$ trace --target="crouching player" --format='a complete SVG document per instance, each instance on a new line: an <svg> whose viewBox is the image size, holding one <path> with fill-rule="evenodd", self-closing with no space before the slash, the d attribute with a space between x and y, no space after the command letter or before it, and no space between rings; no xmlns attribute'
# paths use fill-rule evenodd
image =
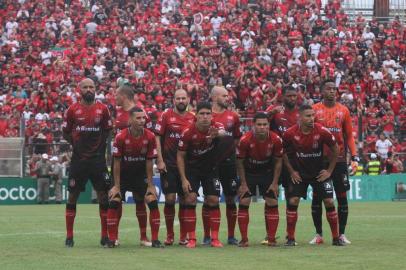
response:
<svg viewBox="0 0 406 270"><path fill-rule="evenodd" d="M269 130L269 118L267 114L263 113L257 113L254 118L254 130L250 131L243 136L237 147L237 168L241 183L239 190L240 201L238 213L238 223L242 238L239 244L240 247L248 247L248 241L249 206L251 201L251 197L256 191L258 185L260 193L265 198L265 205L264 212L267 228L268 246L276 246L275 236L279 222L278 201L278 180L281 172L282 162L283 147L281 138L275 133Z"/></svg>
<svg viewBox="0 0 406 270"><path fill-rule="evenodd" d="M287 228L288 238L286 244L288 246L293 246L297 245L295 238L295 228L298 217L297 210L300 201L300 197L306 198L308 186L311 185L314 191L322 197L326 210L327 219L331 229L333 240L333 245L340 246L344 245L343 241L339 238L338 229L338 219L333 197L333 187L331 175L335 167L338 154L338 148L335 138L330 131L319 124L314 123L315 113L310 105L302 105L300 108L299 123L288 129L283 135L284 157L283 155L284 162L291 176L291 181L288 188L290 196L286 212L287 220ZM327 170L323 166L323 146L327 146L331 152Z"/></svg>
<svg viewBox="0 0 406 270"><path fill-rule="evenodd" d="M129 111L130 119L129 118L130 127L122 130L115 138L113 146L114 167L113 171L114 177L114 185L109 192L110 208L107 219L109 238L109 247L115 247L117 242L118 226L119 208L122 199L127 191L132 192L135 201L137 205L146 202L150 210L149 221L151 229L151 233L152 247L164 247L158 239L160 223L160 215L158 205L156 190L152 180L153 174L153 160L157 155L155 135L144 127L146 119L145 113L141 108L134 107ZM147 225L140 222L141 244L144 245L149 242L146 236L146 229Z"/></svg>

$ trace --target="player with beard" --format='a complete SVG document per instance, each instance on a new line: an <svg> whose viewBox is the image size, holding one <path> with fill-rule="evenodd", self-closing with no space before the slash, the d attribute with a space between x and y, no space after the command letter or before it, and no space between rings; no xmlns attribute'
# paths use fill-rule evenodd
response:
<svg viewBox="0 0 406 270"><path fill-rule="evenodd" d="M85 186L88 180L92 181L93 188L96 190L99 203L99 209L101 224L101 245L105 246L108 244L107 229L107 216L108 200L107 193L110 183L110 179L106 165L106 153L107 139L112 128L112 123L110 113L107 107L103 104L95 101L95 84L93 80L87 78L82 80L79 84L82 100L71 105L65 113L65 118L62 126L63 136L72 146L73 150L69 174L68 186L69 194L65 212L67 236L65 243L66 247L74 247L73 234L73 229L76 212L76 206L80 193L85 190Z"/></svg>
<svg viewBox="0 0 406 270"><path fill-rule="evenodd" d="M241 182L239 190L240 199L238 215L238 222L242 238L239 244L240 247L248 247L248 233L249 213L248 211L251 200L251 196L255 193L257 185L260 193L265 199L264 215L267 226L267 237L269 246L276 246L276 241L275 236L279 222L278 199L278 182L282 165L282 155L283 153L282 140L277 134L269 130L269 119L267 113L257 113L254 117L254 129L248 132L242 137L237 149L237 167Z"/></svg>
<svg viewBox="0 0 406 270"><path fill-rule="evenodd" d="M290 194L288 205L286 210L288 239L285 246L296 246L295 235L295 229L298 217L297 209L300 201L300 197L306 198L308 186L311 185L313 189L323 201L326 209L326 214L331 230L333 240L332 244L336 246L342 246L346 244L339 238L338 229L338 219L334 204L333 193L333 186L331 176L337 161L338 151L337 143L335 138L329 130L318 123L314 123L315 113L310 105L301 105L300 110L299 123L295 125L286 131L283 136L284 156L284 162L290 174L291 178L288 189ZM328 164L323 164L323 147L328 147L330 151L328 158Z"/></svg>
<svg viewBox="0 0 406 270"><path fill-rule="evenodd" d="M239 116L234 112L228 110L229 102L229 98L228 91L223 87L215 86L212 90L211 96L212 100L212 109L213 121L223 124L226 131L226 135L220 139L220 143L217 149L218 152L217 157L219 164L219 177L225 197L226 205L226 213L228 229L228 244L233 245L238 245L238 240L234 237L234 233L237 216L237 210L235 200L238 188L236 170L236 163L235 148L238 141L241 136ZM207 203L207 199L206 197L202 209L202 215L204 230L204 236L203 245L210 245L210 223L209 208Z"/></svg>
<svg viewBox="0 0 406 270"><path fill-rule="evenodd" d="M117 106L116 111L116 115L114 123L115 136L121 131L129 127L130 113L129 113L132 109L136 107L136 97L134 89L130 85L124 84L117 89L115 97ZM140 199L142 200L136 201L136 214L138 222L140 227L141 235L141 241L142 245L147 246L151 246L152 244L149 240L146 234L147 220L147 214L146 205L143 198ZM108 214L107 212L108 225L112 228L110 231L116 229L118 230L120 221L122 216L122 203L116 204L115 202L114 205L109 204ZM113 233L115 241L115 245L118 246L119 244L118 231ZM114 158L111 164L111 171L114 172ZM151 125L151 123L147 117L145 126ZM125 194L123 194L122 199L125 200ZM114 180L114 173L113 178Z"/></svg>
<svg viewBox="0 0 406 270"><path fill-rule="evenodd" d="M225 136L225 131L222 124L213 122L211 104L207 102L201 102L197 104L196 115L196 122L192 124L184 130L178 143L177 160L177 165L181 179L185 205L184 216L184 225L189 238L187 248L196 248L196 207L198 191L202 185L204 195L207 199L207 203L209 208L211 239L211 247L223 247L218 237L220 222L220 210L219 206L220 184L218 177L218 171L216 158L217 154L216 148L219 144L219 137Z"/></svg>
<svg viewBox="0 0 406 270"><path fill-rule="evenodd" d="M266 111L270 114L271 122L271 130L277 133L281 138L286 131L288 129L297 123L299 115L297 104L297 93L296 89L291 86L288 86L283 88L282 92L283 96L283 106L270 106ZM290 176L287 168L283 165L279 181L279 185L282 185L284 188L285 194L285 198L286 204L288 201L288 184L290 181ZM265 239L260 243L265 245L268 244L268 240L266 236ZM265 219L266 229L268 229L267 221Z"/></svg>
<svg viewBox="0 0 406 270"><path fill-rule="evenodd" d="M158 247L163 247L158 238L160 219L156 190L153 181L153 160L157 154L155 137L153 133L144 127L146 118L144 110L135 107L129 110L130 120L130 127L122 130L115 138L113 146L114 168L113 172L114 176L114 185L110 190L109 194L111 215L108 221L109 227L109 247L116 247L118 227L118 213L117 209L121 203L121 198L127 191L132 192L135 202L147 203L150 210L149 220L151 231L151 236L152 244L147 246ZM140 234L141 245L145 246L146 230L146 225L139 223L141 236Z"/></svg>
<svg viewBox="0 0 406 270"><path fill-rule="evenodd" d="M180 237L179 244L183 245L187 244L183 223L184 205L184 198L181 196L182 192L182 186L180 176L177 167L176 157L179 139L184 129L194 122L194 114L187 111L189 100L186 90L179 89L174 92L174 108L164 111L155 127L155 131L157 143L157 167L161 174L161 187L165 196L165 203L164 210L167 232L167 237L165 241L165 245L172 245L174 241L174 226L175 210L176 194L178 194L179 206Z"/></svg>
<svg viewBox="0 0 406 270"><path fill-rule="evenodd" d="M350 113L347 107L337 102L336 101L337 89L334 82L330 81L326 81L323 85L322 90L323 100L313 106L316 114L315 121L328 129L334 136L337 142L339 149L337 164L332 174L333 183L338 205L338 209L339 231L341 240L348 244L352 243L345 237L345 229L347 224L348 214L348 207L347 192L350 188L348 177L347 154L347 147L350 151L352 161L357 159L357 152L354 138L352 132L352 123ZM313 193L312 208L312 216L317 235L309 242L312 244L323 244L322 231L322 214L321 199L317 193ZM327 157L329 153L327 147L325 150Z"/></svg>

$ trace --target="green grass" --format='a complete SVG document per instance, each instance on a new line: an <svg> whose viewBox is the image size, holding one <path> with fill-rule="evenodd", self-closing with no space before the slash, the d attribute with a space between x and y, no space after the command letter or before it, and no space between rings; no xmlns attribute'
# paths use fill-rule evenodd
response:
<svg viewBox="0 0 406 270"><path fill-rule="evenodd" d="M251 247L243 249L230 245L220 249L199 246L193 251L176 245L160 250L142 247L138 243L138 232L133 205L125 205L120 234L121 246L116 249L104 249L99 246L99 224L98 209L96 205L78 205L78 212L75 225L75 247L71 249L64 248L65 230L63 205L33 206L0 206L0 269L115 269L217 269L292 269L297 268L301 270L334 269L406 269L406 262L404 258L406 247L406 212L404 203L383 202L379 203L351 203L349 223L346 234L353 244L345 247L332 247L328 224L324 221L324 227L326 244L319 246L311 246L307 243L313 235L313 227L308 202L300 205L296 239L300 246L290 248L282 247L271 248L258 244L265 234L262 203L252 204L250 211L250 219L249 234ZM281 219L278 232L279 242L283 242L285 227L284 207L280 206ZM226 241L225 211L222 212L221 240ZM161 228L160 239L164 240L165 228ZM203 235L200 222L197 227L199 236ZM239 236L238 225L235 234ZM200 218L200 206L197 214ZM178 233L178 225L174 229Z"/></svg>

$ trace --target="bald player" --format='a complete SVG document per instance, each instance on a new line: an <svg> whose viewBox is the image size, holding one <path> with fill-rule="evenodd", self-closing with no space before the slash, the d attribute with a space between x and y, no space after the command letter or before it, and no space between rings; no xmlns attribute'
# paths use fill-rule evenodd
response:
<svg viewBox="0 0 406 270"><path fill-rule="evenodd" d="M165 245L172 245L174 241L174 223L175 211L176 193L179 197L179 202L180 238L179 243L183 245L187 244L186 239L186 232L184 232L183 220L184 204L183 205L184 197L180 196L182 188L180 176L177 167L177 160L176 158L179 138L185 128L194 122L194 114L186 110L190 101L186 91L182 89L175 90L173 102L174 108L164 111L155 127L155 131L157 143L157 167L161 174L161 187L165 196L165 203L164 210L167 232L167 237L165 241Z"/></svg>
<svg viewBox="0 0 406 270"><path fill-rule="evenodd" d="M65 211L67 235L65 243L66 247L74 247L73 234L74 221L76 214L76 206L80 193L85 190L86 183L89 179L97 193L99 204L99 211L101 223L101 239L100 243L104 246L108 244L107 229L107 217L108 199L107 194L110 184L110 178L108 174L106 163L106 153L107 139L112 128L112 123L110 113L106 105L95 101L95 84L93 80L86 78L79 83L81 97L81 101L73 104L69 107L65 113L63 125L62 124L63 137L71 144L73 149L70 167L68 185L69 194Z"/></svg>
<svg viewBox="0 0 406 270"><path fill-rule="evenodd" d="M233 245L238 245L238 240L234 237L237 215L237 210L235 200L238 189L236 166L236 154L235 150L239 139L241 137L240 122L239 116L235 112L228 110L230 103L230 98L227 90L224 87L214 86L211 93L213 122L221 123L224 127L226 132L225 136L220 138L220 143L216 149L218 152L217 156L219 165L219 177L225 197L226 205L226 213L228 229L228 244ZM210 225L209 208L205 197L205 201L202 208L202 213L204 229L204 237L203 244L209 245L211 240L210 237Z"/></svg>
<svg viewBox="0 0 406 270"><path fill-rule="evenodd" d="M348 148L352 159L356 159L357 153L354 138L352 134L352 125L350 113L347 107L337 102L336 103L337 88L333 81L326 81L322 87L322 94L323 98L322 102L315 104L313 108L315 112L315 121L321 124L329 130L334 136L339 148L337 163L331 177L333 181L334 189L337 198L338 206L339 233L340 240L347 244L351 243L344 234L347 223L348 213L348 207L347 192L350 188L348 178L347 163L346 158ZM312 244L323 244L322 231L322 210L321 206L322 202L322 198L315 192L313 192L312 211L313 220L316 230L316 236L309 242ZM325 147L326 157L330 154Z"/></svg>

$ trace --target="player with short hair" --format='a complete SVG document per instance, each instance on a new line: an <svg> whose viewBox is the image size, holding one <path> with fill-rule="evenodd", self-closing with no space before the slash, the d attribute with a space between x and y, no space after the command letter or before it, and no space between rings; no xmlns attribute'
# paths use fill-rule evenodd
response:
<svg viewBox="0 0 406 270"><path fill-rule="evenodd" d="M211 93L213 121L223 124L226 131L226 135L220 139L220 142L217 148L217 158L219 162L219 179L222 186L226 204L226 213L228 229L228 244L233 245L238 245L238 241L234 236L237 214L237 209L235 201L238 188L238 181L236 171L236 163L235 148L241 135L239 116L235 112L228 110L229 102L229 97L228 92L224 87L218 86L214 86ZM203 244L210 245L210 224L209 209L206 197L202 207L202 215L204 231L204 237Z"/></svg>
<svg viewBox="0 0 406 270"><path fill-rule="evenodd" d="M286 131L288 129L297 123L299 115L298 105L297 103L298 97L297 90L292 86L287 86L282 89L282 98L283 106L272 106L268 107L266 111L269 113L271 119L270 124L271 130L278 134L281 138ZM280 176L279 185L283 185L286 204L288 203L289 194L288 193L288 185L290 181L290 176L287 170L286 166L282 165L282 170ZM260 243L265 245L268 244L268 240L266 236L265 239ZM267 221L265 221L266 229L268 229Z"/></svg>
<svg viewBox="0 0 406 270"><path fill-rule="evenodd" d="M188 111L189 98L186 91L182 89L175 90L173 101L174 105L174 109L169 109L163 112L155 127L155 131L157 142L157 167L161 174L161 187L165 196L165 203L164 210L167 232L167 237L165 241L165 245L172 245L174 241L174 224L175 210L176 194L178 194L179 204L179 209L180 235L179 244L185 245L187 242L183 224L184 200L182 196L182 185L179 173L177 167L177 162L176 158L179 139L184 129L194 122L194 114Z"/></svg>
<svg viewBox="0 0 406 270"><path fill-rule="evenodd" d="M313 107L315 111L315 121L328 129L334 136L337 142L339 150L337 163L331 177L333 181L334 189L337 198L338 206L338 214L340 238L347 244L352 244L345 236L345 229L347 224L348 214L348 208L347 191L351 188L348 177L347 152L347 147L350 151L352 160L357 160L357 152L354 138L352 132L352 122L350 113L347 107L337 102L336 101L337 89L333 81L326 81L322 87L322 92L323 98L322 102L315 104ZM322 231L322 214L321 199L317 193L313 193L312 210L312 216L316 231L316 236L309 242L312 244L323 244ZM325 156L328 156L328 149L325 149Z"/></svg>
<svg viewBox="0 0 406 270"><path fill-rule="evenodd" d="M216 148L219 142L218 137L225 135L225 131L222 125L212 121L212 111L211 104L207 102L199 102L196 108L196 122L192 124L183 132L179 141L177 155L177 165L182 182L183 195L185 200L184 223L185 229L188 234L189 239L186 247L191 248L196 248L196 206L199 187L202 186L204 195L207 199L207 203L209 208L211 239L211 247L223 247L222 243L218 240L218 235L221 219L219 206L220 184L218 177L218 171L216 159Z"/></svg>
<svg viewBox="0 0 406 270"><path fill-rule="evenodd" d="M267 226L267 237L269 246L276 246L275 236L279 222L278 201L278 182L281 170L283 149L282 140L277 134L269 130L269 119L267 113L258 113L253 117L254 129L246 133L241 139L238 145L237 152L237 168L241 183L239 190L240 199L238 215L238 222L242 238L239 244L240 247L248 247L248 239L249 207L251 200L251 196L255 194L256 188L258 185L260 193L265 199L264 215Z"/></svg>
<svg viewBox="0 0 406 270"><path fill-rule="evenodd" d="M151 238L152 242L150 246L155 247L163 247L158 238L160 223L160 215L158 205L156 189L153 183L153 160L157 154L155 137L153 133L144 127L146 118L144 110L134 106L129 112L130 118L130 127L122 130L115 138L113 146L114 167L113 171L114 177L114 186L110 189L109 194L111 215L108 220L109 236L109 247L115 247L117 238L118 226L118 208L121 203L122 197L128 191L132 192L135 202L147 203L150 211L149 220L151 231ZM145 246L146 238L146 224L140 224L141 244Z"/></svg>
<svg viewBox="0 0 406 270"><path fill-rule="evenodd" d="M110 182L110 178L108 174L105 157L106 153L107 139L112 128L112 123L109 110L104 104L95 101L95 84L93 80L86 78L81 81L79 85L81 96L81 101L73 104L66 110L62 129L64 138L72 145L73 149L69 175L68 186L69 194L65 212L67 236L65 242L66 247L74 247L73 233L73 229L76 212L76 206L80 193L85 190L85 185L89 179L97 193L99 204L99 209L101 224L101 245L105 246L108 242L107 231L107 214L108 202L107 193Z"/></svg>
<svg viewBox="0 0 406 270"><path fill-rule="evenodd" d="M289 192L290 196L288 205L286 210L288 238L286 244L288 246L293 246L297 245L295 238L295 229L298 216L297 209L300 201L300 197L306 198L308 186L311 185L313 189L322 199L326 208L328 222L329 222L333 238L333 245L340 246L345 245L343 241L339 238L338 227L337 213L335 209L333 195L333 185L330 177L335 167L338 154L338 148L335 138L329 130L317 123L314 123L315 113L310 105L301 105L300 110L299 123L295 125L286 131L283 137L284 155L284 162L291 176L291 181L289 185ZM323 147L327 146L330 150L329 161L327 169L323 162Z"/></svg>
<svg viewBox="0 0 406 270"><path fill-rule="evenodd" d="M124 84L116 90L115 98L117 107L116 108L116 116L114 121L114 125L115 135L119 134L120 131L125 129L129 127L130 115L130 111L137 106L134 99L135 95L135 89L130 85ZM147 218L147 208L143 198L141 200L136 202L136 214L139 225L141 227L142 241L143 245L147 246L151 246L152 243L149 240L146 234ZM119 224L122 216L122 202L117 205L115 203L113 209L111 204L109 204L109 208L107 213L109 222L113 228L119 228ZM150 129L152 125L148 117L145 126ZM115 244L119 246L118 230L117 233ZM114 157L111 164L111 171L114 172ZM125 200L125 193L121 199ZM118 218L115 218L117 212ZM113 176L113 182L114 180L114 173ZM113 223L117 222L117 224Z"/></svg>

